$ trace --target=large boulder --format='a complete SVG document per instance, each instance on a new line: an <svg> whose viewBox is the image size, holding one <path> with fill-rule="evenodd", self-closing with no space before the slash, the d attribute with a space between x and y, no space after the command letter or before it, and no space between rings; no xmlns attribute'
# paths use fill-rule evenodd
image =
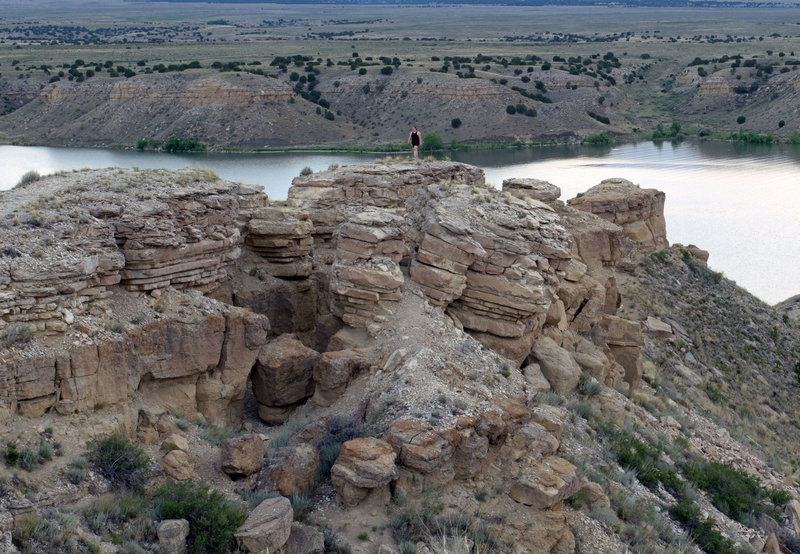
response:
<svg viewBox="0 0 800 554"><path fill-rule="evenodd" d="M195 474L189 454L181 450L171 450L161 459L161 464L167 474L177 480L187 480L193 478Z"/></svg>
<svg viewBox="0 0 800 554"><path fill-rule="evenodd" d="M313 376L315 384L315 389L313 399L314 403L320 406L330 406L343 392L353 374L365 364L364 357L353 350L341 350L343 351L326 352L322 354L316 362L313 369Z"/></svg>
<svg viewBox="0 0 800 554"><path fill-rule="evenodd" d="M285 407L290 406L312 395L314 390L313 375L313 367L319 356L317 352L305 346L293 334L285 334L280 336L261 348L252 374L253 392L259 404L268 407Z"/></svg>
<svg viewBox="0 0 800 554"><path fill-rule="evenodd" d="M316 478L320 460L317 450L309 444L302 444L292 447L288 447L278 454L279 460L269 468L269 475L279 492L284 496L289 497L294 494L303 494L312 488Z"/></svg>
<svg viewBox="0 0 800 554"><path fill-rule="evenodd" d="M310 253L313 242L312 233L314 228L306 213L283 207L265 207L253 211L247 227L246 245L263 260L257 267L274 276L283 278L308 277L313 269Z"/></svg>
<svg viewBox="0 0 800 554"><path fill-rule="evenodd" d="M385 434L385 439L392 447L403 465L424 474L432 474L450 462L456 447L460 439L460 435L454 429L444 430L433 430L421 421L413 420L400 420L393 423Z"/></svg>
<svg viewBox="0 0 800 554"><path fill-rule="evenodd" d="M534 343L531 353L532 358L539 364L542 372L547 379L554 391L562 395L567 395L574 391L578 384L581 374L581 369L570 353L559 345L550 337L542 336Z"/></svg>
<svg viewBox="0 0 800 554"><path fill-rule="evenodd" d="M399 474L395 462L396 455L392 448L387 442L370 437L353 439L342 444L339 455L331 471L331 482L341 496L346 506L351 507L356 505L368 495L371 490L384 487L397 478Z"/></svg>
<svg viewBox="0 0 800 554"><path fill-rule="evenodd" d="M157 529L158 543L159 541L158 552L161 554L183 554L186 550L186 542L190 529L189 522L184 519L179 519L175 520L163 520L159 525Z"/></svg>
<svg viewBox="0 0 800 554"><path fill-rule="evenodd" d="M509 493L514 500L523 504L542 510L550 508L577 492L581 487L581 481L577 474L576 469L571 463L557 456L551 456L546 458L539 464L525 468L523 475L513 483Z"/></svg>
<svg viewBox="0 0 800 554"><path fill-rule="evenodd" d="M261 469L264 460L264 456L266 449L263 439L258 434L250 434L223 440L221 446L221 470L232 477L237 477L248 476Z"/></svg>
<svg viewBox="0 0 800 554"><path fill-rule="evenodd" d="M245 522L234 534L239 546L247 552L261 554L266 554L279 551L286 543L290 537L293 518L293 510L289 499L281 496L264 500L252 511Z"/></svg>
<svg viewBox="0 0 800 554"><path fill-rule="evenodd" d="M546 181L532 178L511 178L503 181L502 186L502 191L507 191L518 196L529 197L548 204L554 202L561 196L561 192L560 188Z"/></svg>

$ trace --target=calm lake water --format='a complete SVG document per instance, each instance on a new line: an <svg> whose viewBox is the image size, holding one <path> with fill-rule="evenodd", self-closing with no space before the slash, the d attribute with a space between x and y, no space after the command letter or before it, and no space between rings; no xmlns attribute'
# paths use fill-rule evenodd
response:
<svg viewBox="0 0 800 554"><path fill-rule="evenodd" d="M792 145L751 145L686 141L679 143L642 143L611 147L558 146L519 150L454 153L453 159L484 168L488 182L500 186L504 179L512 177L532 177L546 180L562 188L562 199L570 198L609 177L622 177L642 186L666 191L667 239L672 243L695 244L712 253L708 264L770 304L800 293L800 148ZM99 168L109 166L151 168L211 167L224 179L262 185L271 199L285 199L292 180L306 165L319 172L334 163L345 165L370 162L379 156L372 154L301 153L237 154L168 154L148 152L32 147L0 146L0 190L11 188L27 170L35 169L43 174L83 167Z"/></svg>

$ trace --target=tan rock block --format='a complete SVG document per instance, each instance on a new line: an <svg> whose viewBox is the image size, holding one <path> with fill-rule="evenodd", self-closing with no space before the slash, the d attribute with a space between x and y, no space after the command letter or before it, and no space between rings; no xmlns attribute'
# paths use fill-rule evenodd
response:
<svg viewBox="0 0 800 554"><path fill-rule="evenodd" d="M541 510L550 508L577 492L581 486L581 482L577 475L575 466L564 459L551 455L535 466L526 468L524 473L512 486L509 492L510 497L518 502Z"/></svg>
<svg viewBox="0 0 800 554"><path fill-rule="evenodd" d="M185 451L179 450L172 450L165 455L160 462L166 473L175 479L181 481L190 479L194 477L194 472L189 455Z"/></svg>
<svg viewBox="0 0 800 554"><path fill-rule="evenodd" d="M286 543L290 536L293 517L293 510L288 499L284 497L276 497L265 500L252 511L245 522L234 534L238 544L248 552L262 554L279 551Z"/></svg>

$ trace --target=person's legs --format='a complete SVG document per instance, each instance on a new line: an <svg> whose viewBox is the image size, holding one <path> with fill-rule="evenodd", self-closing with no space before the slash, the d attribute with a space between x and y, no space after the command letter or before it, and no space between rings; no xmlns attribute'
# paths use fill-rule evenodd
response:
<svg viewBox="0 0 800 554"><path fill-rule="evenodd" d="M414 145L413 148L413 157L416 159L418 156L418 146Z"/></svg>

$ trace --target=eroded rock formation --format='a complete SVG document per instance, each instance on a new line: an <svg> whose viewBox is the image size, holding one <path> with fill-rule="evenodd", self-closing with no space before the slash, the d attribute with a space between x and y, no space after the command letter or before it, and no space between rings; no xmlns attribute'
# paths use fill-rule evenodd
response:
<svg viewBox="0 0 800 554"><path fill-rule="evenodd" d="M390 483L396 493L418 495L428 488L478 479L491 484L519 510L521 523L503 529L534 551L571 551L575 543L562 502L587 485L578 478L576 468L558 455L566 412L538 401L543 391L569 396L580 386L638 387L642 374L642 325L616 315L620 302L616 279L638 252L664 247L663 195L619 180L607 180L567 206L558 201L559 190L547 183L524 179L504 183L505 193L484 186L481 170L450 162L404 163L348 168L297 178L289 194L289 207L267 205L266 197L251 188L217 180L205 172L183 172L174 177L157 172L123 172L119 183L103 185L108 172L81 173L60 205L54 198L36 201L35 190L8 193L20 225L8 228L13 245L0 258L1 330L31 322L37 348L6 347L0 354L0 407L25 415L85 413L106 405L127 413L127 429L151 443L172 431L161 419L165 412L204 417L210 423L239 427L249 381L261 421L280 424L295 412L351 414L372 422L381 438L356 438L344 443L331 473L334 486L348 508L370 497L384 503ZM222 470L237 477L257 474L286 495L306 491L320 460L313 445L325 434L326 419L307 424L303 442L284 448L261 473L264 445L256 434L226 442ZM291 509L283 501L264 501L238 535L247 548L280 548L290 539ZM191 478L197 464L185 447L173 443L160 463L175 479ZM302 333L292 318L300 301L309 309ZM136 195L138 203L127 205L124 195ZM603 495L586 488L600 505Z"/></svg>

